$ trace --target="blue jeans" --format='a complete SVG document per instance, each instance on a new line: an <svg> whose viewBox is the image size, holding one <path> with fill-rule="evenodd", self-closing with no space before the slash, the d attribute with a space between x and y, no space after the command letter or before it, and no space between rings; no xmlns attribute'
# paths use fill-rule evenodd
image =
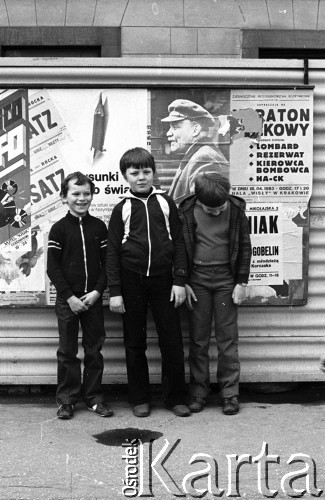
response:
<svg viewBox="0 0 325 500"><path fill-rule="evenodd" d="M238 350L238 337L237 308L232 299L232 294L234 287L234 279L228 266L208 266L194 265L190 280L191 286L197 298L197 302L193 302L193 310L190 314L190 342L189 355L190 377L190 395L205 398L209 391L210 378L209 373L209 349L212 320L214 316L215 330L215 335L218 351L217 374L217 380L222 398L238 395L239 389L240 364Z"/></svg>
<svg viewBox="0 0 325 500"><path fill-rule="evenodd" d="M59 340L59 347L57 351L58 368L57 373L58 382L56 396L58 404L75 404L82 396L88 407L103 401L104 397L101 385L103 370L103 359L101 351L105 338L104 322L102 302L100 297L93 306L86 311L76 315L72 311L66 301L58 297L56 303L56 312L58 320ZM81 370L80 366L81 362L77 357L78 351L78 341L79 323L81 324L82 330L82 344L84 351L84 360L83 383L81 381Z"/></svg>
<svg viewBox="0 0 325 500"><path fill-rule="evenodd" d="M159 348L161 353L162 367L162 389L164 399L167 405L172 406L186 403L187 397L185 379L183 343L178 312L174 307L174 303L169 300L174 277L170 274L148 277L122 268L121 274L122 282L122 293L126 311L123 318L124 341L126 356L129 402L136 405L150 402L150 391L148 365L146 354L147 344L147 312L150 305L157 331Z"/></svg>

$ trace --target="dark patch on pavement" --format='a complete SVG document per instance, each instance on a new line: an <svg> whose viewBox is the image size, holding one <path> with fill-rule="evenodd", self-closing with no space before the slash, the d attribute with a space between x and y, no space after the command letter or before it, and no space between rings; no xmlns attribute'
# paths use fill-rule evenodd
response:
<svg viewBox="0 0 325 500"><path fill-rule="evenodd" d="M139 439L143 443L158 439L164 435L160 432L143 429L131 428L121 428L119 429L112 429L93 436L98 443L109 446L122 446L122 444L133 440Z"/></svg>

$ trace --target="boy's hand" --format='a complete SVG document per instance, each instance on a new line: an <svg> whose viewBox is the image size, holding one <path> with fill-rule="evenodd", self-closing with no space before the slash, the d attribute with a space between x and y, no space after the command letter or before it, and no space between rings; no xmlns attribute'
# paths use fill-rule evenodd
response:
<svg viewBox="0 0 325 500"><path fill-rule="evenodd" d="M125 309L123 298L122 296L113 296L115 297L111 297L109 303L111 312L118 313L122 314L126 312Z"/></svg>
<svg viewBox="0 0 325 500"><path fill-rule="evenodd" d="M94 291L89 292L80 298L87 307L91 307L97 300L100 296L100 293L96 290L92 290Z"/></svg>
<svg viewBox="0 0 325 500"><path fill-rule="evenodd" d="M74 314L78 314L80 313L88 310L88 306L80 299L75 296L71 296L68 300L67 298L67 302L70 308Z"/></svg>
<svg viewBox="0 0 325 500"><path fill-rule="evenodd" d="M239 284L237 284L234 289L232 294L232 298L234 303L240 305L244 300L246 296L246 288Z"/></svg>
<svg viewBox="0 0 325 500"><path fill-rule="evenodd" d="M170 297L170 301L171 301L175 300L175 304L174 307L176 308L178 307L186 300L185 287L174 285L173 284Z"/></svg>
<svg viewBox="0 0 325 500"><path fill-rule="evenodd" d="M192 300L196 302L197 300L196 296L193 290L190 286L186 284L185 286L186 298L186 303L189 310L193 310Z"/></svg>

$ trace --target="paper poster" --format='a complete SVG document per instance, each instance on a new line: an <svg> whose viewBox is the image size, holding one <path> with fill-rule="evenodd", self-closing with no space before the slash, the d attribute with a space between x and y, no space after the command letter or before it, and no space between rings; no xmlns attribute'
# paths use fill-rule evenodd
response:
<svg viewBox="0 0 325 500"><path fill-rule="evenodd" d="M28 90L19 90L13 91L0 91L0 209L0 251L21 250L30 245L30 220L30 170L29 137L28 98Z"/></svg>
<svg viewBox="0 0 325 500"><path fill-rule="evenodd" d="M147 135L147 91L142 89L137 90L115 89L98 90L92 89L76 89L72 91L52 88L49 92L49 99L54 103L61 122L64 126L70 140L63 140L50 151L47 159L42 155L33 173L34 185L32 192L35 207L39 208L35 215L35 219L40 215L45 225L43 230L48 232L52 222L66 214L67 207L61 203L56 187L61 184L60 178L78 170L87 175L95 183L95 192L90 210L91 214L102 219L107 225L114 206L129 189L119 170L119 159L127 149L138 146L146 147ZM55 304L55 290L50 284L47 288L47 303ZM107 303L106 295L103 303Z"/></svg>
<svg viewBox="0 0 325 500"><path fill-rule="evenodd" d="M95 193L91 207L91 214L100 218L107 224L114 206L129 188L119 171L119 159L127 149L138 146L147 147L147 109L148 95L145 89L44 89L36 90L0 91L1 123L0 141L2 163L0 170L0 293L0 305L17 304L20 299L23 306L55 302L55 289L47 282L44 239L48 233L52 224L66 214L67 206L62 204L60 197L61 182L71 172L80 171L89 176L95 183Z"/></svg>
<svg viewBox="0 0 325 500"><path fill-rule="evenodd" d="M156 160L159 183L174 199L178 205L187 197L194 193L194 178L201 172L216 172L228 178L231 185L231 194L246 201L250 223L253 252L249 284L246 295L253 304L266 303L271 296L274 304L286 304L297 296L302 300L300 292L303 288L307 256L305 242L308 238L309 200L311 195L313 175L313 95L311 89L196 89L156 89L152 91L150 104L151 148ZM292 290L300 290L298 294Z"/></svg>
<svg viewBox="0 0 325 500"><path fill-rule="evenodd" d="M88 175L95 182L95 193L90 212L108 223L112 209L129 188L119 171L119 160L127 149L138 146L148 148L155 157L157 170L154 184L172 194L177 193L182 197L194 192L195 171L217 171L228 177L232 186L231 194L241 198L247 202L247 213L251 220L251 235L254 252L250 287L274 287L278 297L289 296L290 282L303 280L306 256L304 243L308 229L308 204L312 187L313 98L312 91L303 89L210 89L170 88L153 90L141 89L78 89L6 90L0 91L1 126L0 133L1 162L0 171L0 273L2 269L2 290L32 294L31 302L35 301L35 294L46 295L46 267L44 259L45 248L41 236L47 235L52 224L66 213L67 207L61 203L60 190L62 179L70 173L78 170ZM170 124L167 120L173 103L185 99L189 118L196 104L207 119L204 127L193 126L194 136L177 140L171 136ZM20 258L28 253L32 263L28 277L18 264ZM276 223L264 229L264 221L272 220L277 215ZM279 232L268 233L276 225ZM279 255L270 255L276 248ZM36 238L37 250L34 255Z"/></svg>
<svg viewBox="0 0 325 500"><path fill-rule="evenodd" d="M31 235L31 247L26 246L25 251L12 251L12 247L2 250L0 254L0 291L11 292L9 291L22 292L41 292L45 290L44 255L43 235L40 230L32 230ZM0 304L5 297L0 296Z"/></svg>
<svg viewBox="0 0 325 500"><path fill-rule="evenodd" d="M239 122L230 146L230 179L234 192L245 197L246 201L261 200L288 202L296 204L298 213L306 209L311 194L313 173L313 96L310 90L256 90L232 91L230 107L232 116Z"/></svg>
<svg viewBox="0 0 325 500"><path fill-rule="evenodd" d="M55 147L55 150L50 151L45 155L45 151L41 154L33 158L31 172L31 201L33 206L32 215L32 225L38 224L42 224L47 220L57 218L59 214L65 211L61 201L60 194L62 180L71 172L63 157L59 149Z"/></svg>
<svg viewBox="0 0 325 500"><path fill-rule="evenodd" d="M251 270L249 280L250 285L266 285L282 284L283 278L283 242L282 219L283 213L281 204L269 204L271 205L257 203L247 205L247 215L249 223L252 247L252 251Z"/></svg>
<svg viewBox="0 0 325 500"><path fill-rule="evenodd" d="M36 92L30 91L29 94L29 117L30 139L30 146L31 158L35 155L46 151L48 153L52 148L70 141L71 140L66 125L58 112L54 102L50 97L48 90L44 89Z"/></svg>

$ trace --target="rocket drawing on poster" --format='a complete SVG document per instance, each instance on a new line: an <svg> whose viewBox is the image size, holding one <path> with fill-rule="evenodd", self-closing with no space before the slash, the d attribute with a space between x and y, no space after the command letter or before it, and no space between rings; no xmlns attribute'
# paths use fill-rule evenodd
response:
<svg viewBox="0 0 325 500"><path fill-rule="evenodd" d="M94 114L93 124L92 141L91 148L93 151L93 162L95 163L97 158L98 160L102 154L105 150L104 146L109 116L108 102L106 98L103 104L102 92L101 91L98 101Z"/></svg>

